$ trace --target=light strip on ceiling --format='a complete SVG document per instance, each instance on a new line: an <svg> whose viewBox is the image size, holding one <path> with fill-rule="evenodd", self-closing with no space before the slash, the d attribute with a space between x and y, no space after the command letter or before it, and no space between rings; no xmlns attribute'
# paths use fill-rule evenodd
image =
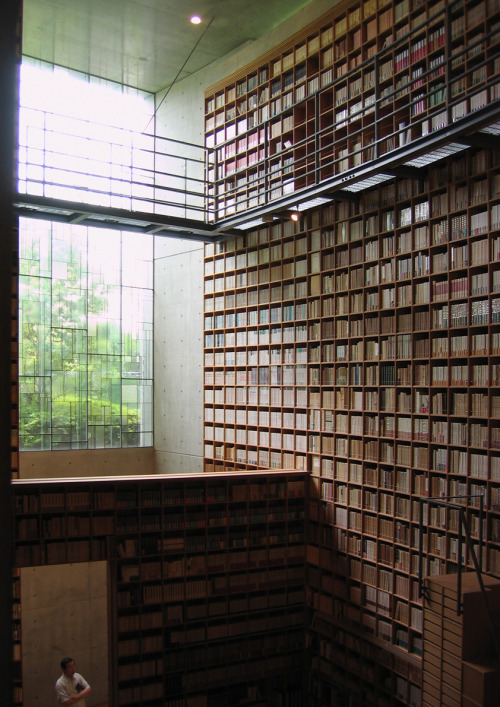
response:
<svg viewBox="0 0 500 707"><path fill-rule="evenodd" d="M478 132L496 135L500 135L500 123L496 123L489 125Z"/></svg>
<svg viewBox="0 0 500 707"><path fill-rule="evenodd" d="M243 230L247 230L264 224L263 220L260 217L259 219L255 219L251 221L240 224L234 227Z"/></svg>
<svg viewBox="0 0 500 707"><path fill-rule="evenodd" d="M60 208L54 207L33 205L31 204L27 205L20 203L14 203L14 207L19 208L25 208L32 212L36 212L44 214L56 214L69 217L73 216L75 212L71 210L67 210Z"/></svg>
<svg viewBox="0 0 500 707"><path fill-rule="evenodd" d="M468 148L468 146L460 143L451 143L430 152L415 158L404 163L406 166L419 167L425 166L449 156L457 153Z"/></svg>
<svg viewBox="0 0 500 707"><path fill-rule="evenodd" d="M315 197L302 203L298 203L296 209L297 211L301 212L311 208L317 207L331 202L332 200L331 198L323 197Z"/></svg>
<svg viewBox="0 0 500 707"><path fill-rule="evenodd" d="M394 175L382 173L380 174L374 175L365 179L351 184L343 185L342 187L343 191L352 192L357 192L374 186L385 181L393 179Z"/></svg>

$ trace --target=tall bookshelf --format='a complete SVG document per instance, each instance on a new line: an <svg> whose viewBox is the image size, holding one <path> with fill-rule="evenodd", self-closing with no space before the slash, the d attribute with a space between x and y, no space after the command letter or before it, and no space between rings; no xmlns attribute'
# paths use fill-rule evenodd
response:
<svg viewBox="0 0 500 707"><path fill-rule="evenodd" d="M345 633L373 668L383 654L390 664L402 703L418 704L419 666L422 647L422 603L418 595L419 497L455 497L464 507L475 544L480 533L479 496L485 500L482 559L485 571L500 577L500 409L499 405L500 323L500 151L470 148L420 171L416 177L396 180L363 193L357 203L340 202L307 212L298 224L288 221L254 229L243 238L207 248L205 310L205 463L207 471L292 465L312 471L308 537L309 601L318 622L312 621L313 664L321 665L324 651L339 658L346 655ZM455 572L458 560L458 519L456 511L431 508L425 518L425 575ZM349 673L348 660L338 663Z"/></svg>
<svg viewBox="0 0 500 707"><path fill-rule="evenodd" d="M480 538L479 497L484 499L482 566L487 573L500 577L499 311L500 301L500 152L496 147L494 124L482 144L463 141L456 154L414 163L403 178L387 175L384 183L302 213L299 223L276 219L224 243L205 246L205 471L291 466L312 472L308 512L309 700L315 705L344 703L421 705L423 605L418 590L419 498L453 496L464 507L475 546ZM351 174L371 161L425 142L474 113L489 110L492 125L498 118L498 3L393 2L345 3L264 58L206 91L206 145L214 148L215 201L220 219L308 186L310 180L327 180L339 173ZM456 571L458 560L458 520L456 510L425 509L424 574L437 576Z"/></svg>
<svg viewBox="0 0 500 707"><path fill-rule="evenodd" d="M36 482L14 481L14 500L16 531L16 565L20 567L107 559L110 566L110 646L111 704L118 706L198 707L281 704L302 705L303 694L305 583L305 502L307 494L306 474L292 472L206 475ZM16 582L16 606L18 602L20 584ZM21 651L21 635L15 636Z"/></svg>
<svg viewBox="0 0 500 707"><path fill-rule="evenodd" d="M19 238L18 219L12 218L12 223L10 243L12 251L9 264L10 268L10 336L8 341L10 372L10 407L5 400L5 422L11 424L5 429L10 430L10 458L9 479L17 479L19 475L19 370L18 365L19 357L18 314L19 300L18 296L19 276ZM14 567L13 571L11 608L12 612L12 664L13 684L12 705L22 705L23 698L22 681L22 661L21 646L22 634L20 578L18 568ZM16 24L16 55L17 63L21 64L22 52L22 8L18 8L18 14ZM16 80L16 91L19 85ZM17 99L13 105L19 104ZM12 526L12 517L9 520Z"/></svg>
<svg viewBox="0 0 500 707"><path fill-rule="evenodd" d="M10 377L10 440L11 444L10 451L10 479L18 478L19 474L19 411L18 402L19 398L18 361L18 270L17 266L18 260L18 231L16 227L12 240L14 250L12 254L11 297ZM13 574L12 597L13 659L14 686L13 705L22 705L22 672L21 649L22 626L21 621L21 603L20 580L18 569L14 568Z"/></svg>
<svg viewBox="0 0 500 707"><path fill-rule="evenodd" d="M328 180L354 174L382 159L395 158L486 111L500 99L500 58L499 49L500 11L495 0L459 0L449 3L439 0L367 0L340 3L331 12L252 64L205 91L205 142L209 152L207 207L215 220L227 218Z"/></svg>

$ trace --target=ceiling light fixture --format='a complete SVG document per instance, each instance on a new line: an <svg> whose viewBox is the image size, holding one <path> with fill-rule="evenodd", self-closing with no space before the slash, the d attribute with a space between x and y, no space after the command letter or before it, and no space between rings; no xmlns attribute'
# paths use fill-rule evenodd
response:
<svg viewBox="0 0 500 707"><path fill-rule="evenodd" d="M358 192L372 187L382 182L394 179L394 175L390 174L380 173L381 174L376 174L366 178L360 181L345 185L342 186L342 189L347 192Z"/></svg>
<svg viewBox="0 0 500 707"><path fill-rule="evenodd" d="M404 164L408 166L420 167L425 166L439 160L457 153L468 148L468 146L460 143L449 143L426 154L421 155L405 162Z"/></svg>
<svg viewBox="0 0 500 707"><path fill-rule="evenodd" d="M192 15L190 18L190 22L195 25L198 25L202 23L202 18L198 15Z"/></svg>
<svg viewBox="0 0 500 707"><path fill-rule="evenodd" d="M295 222L298 222L300 218L300 213L296 210L290 212L290 219Z"/></svg>
<svg viewBox="0 0 500 707"><path fill-rule="evenodd" d="M500 135L500 122L498 122L489 125L483 128L480 132L485 133L496 135Z"/></svg>
<svg viewBox="0 0 500 707"><path fill-rule="evenodd" d="M301 212L315 207L323 205L332 201L333 199L330 197L324 197L320 196L318 197L314 197L308 200L297 205L297 211Z"/></svg>
<svg viewBox="0 0 500 707"><path fill-rule="evenodd" d="M241 230L248 230L264 224L262 218L258 218L238 225L235 227Z"/></svg>

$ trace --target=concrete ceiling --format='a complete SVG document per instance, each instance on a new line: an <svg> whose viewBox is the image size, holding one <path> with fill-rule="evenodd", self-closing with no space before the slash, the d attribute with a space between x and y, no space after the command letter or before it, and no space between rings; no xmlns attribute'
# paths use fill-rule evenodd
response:
<svg viewBox="0 0 500 707"><path fill-rule="evenodd" d="M170 85L176 78L183 64L189 59L178 79L195 72L246 42L263 35L308 4L312 0L24 0L23 19L23 54L155 93ZM201 15L204 21L201 25L193 26L188 18L195 13Z"/></svg>

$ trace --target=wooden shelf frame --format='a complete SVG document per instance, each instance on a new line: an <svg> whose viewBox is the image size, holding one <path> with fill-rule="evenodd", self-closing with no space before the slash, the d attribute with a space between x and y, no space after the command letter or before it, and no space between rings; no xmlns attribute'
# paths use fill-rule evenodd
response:
<svg viewBox="0 0 500 707"><path fill-rule="evenodd" d="M17 567L107 559L110 565L111 687L112 705L174 705L189 699L205 705L260 705L273 698L300 699L303 692L305 601L305 508L308 489L307 474L292 471L280 473L251 473L54 480L41 482L15 481L13 485L15 525L15 551Z"/></svg>
<svg viewBox="0 0 500 707"><path fill-rule="evenodd" d="M379 642L397 652L413 677L399 684L400 701L417 699L419 692L418 663L422 649L422 602L418 595L419 499L428 496L459 495L476 545L483 536L482 565L492 575L500 576L500 413L499 409L500 321L500 150L476 146L363 192L357 201L341 201L305 212L299 222L282 221L250 230L246 235L205 249L205 462L207 470L291 466L311 470L313 487L309 509L308 584L314 613L355 634L355 626L365 631L356 644ZM429 573L456 571L458 559L458 514L432 508L426 515L425 558ZM485 519L481 528L479 496L484 499ZM326 671L324 678L331 690L333 677ZM347 681L349 670L345 665L341 673ZM324 665L319 653L315 665ZM391 667L392 681L399 676Z"/></svg>
<svg viewBox="0 0 500 707"><path fill-rule="evenodd" d="M500 99L499 9L491 2L445 3L402 0L404 2L356 3L352 22L350 9L333 11L278 50L206 91L206 146L211 153L207 172L209 211L218 222L289 198L330 182L340 189L343 181L354 179L362 169L369 171L382 161L390 168L426 151L435 141L459 139L460 134L476 130L482 119L489 120ZM342 33L341 27L351 28Z"/></svg>

